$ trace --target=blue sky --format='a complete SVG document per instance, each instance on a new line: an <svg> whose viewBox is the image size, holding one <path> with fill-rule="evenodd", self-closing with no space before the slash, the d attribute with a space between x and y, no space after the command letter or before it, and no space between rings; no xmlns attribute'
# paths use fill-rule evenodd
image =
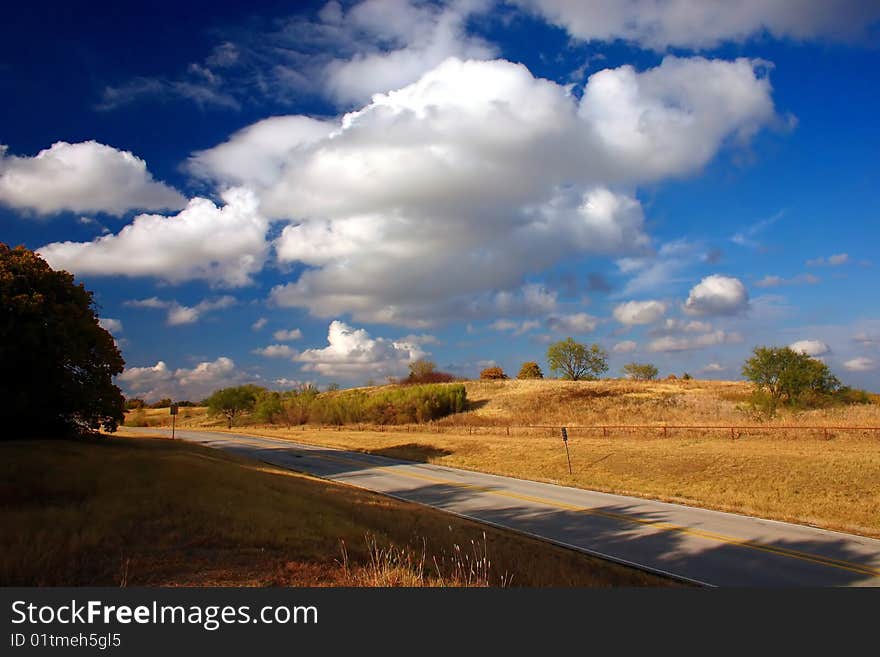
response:
<svg viewBox="0 0 880 657"><path fill-rule="evenodd" d="M880 2L631 2L365 0L345 3L155 3L147 11L112 3L34 3L7 11L0 38L0 241L31 247L93 289L106 325L116 337L128 365L119 382L128 394L199 398L221 385L252 381L280 389L305 381L354 385L405 373L409 360L428 356L442 368L470 377L492 362L514 374L523 360L543 361L548 342L569 336L609 349L612 376L628 361L653 362L665 373L734 379L755 344L792 345L824 359L847 384L880 390L880 312L878 297L879 172Z"/></svg>

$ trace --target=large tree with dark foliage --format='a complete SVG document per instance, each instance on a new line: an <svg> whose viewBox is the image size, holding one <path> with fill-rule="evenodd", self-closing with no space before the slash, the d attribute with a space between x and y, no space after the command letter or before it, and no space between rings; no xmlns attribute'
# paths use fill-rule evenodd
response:
<svg viewBox="0 0 880 657"><path fill-rule="evenodd" d="M55 271L35 253L21 246L12 248L0 242L0 423L3 438L52 437L79 434L103 428L112 432L124 418L124 397L111 378L123 371L124 361L110 333L100 326L95 311L92 293L65 271Z"/></svg>

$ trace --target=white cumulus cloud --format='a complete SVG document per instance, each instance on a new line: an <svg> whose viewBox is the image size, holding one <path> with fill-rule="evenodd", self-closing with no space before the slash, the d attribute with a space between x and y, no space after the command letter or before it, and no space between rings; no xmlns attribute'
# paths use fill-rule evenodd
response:
<svg viewBox="0 0 880 657"><path fill-rule="evenodd" d="M255 189L268 217L289 222L274 243L280 262L306 265L297 279L272 291L277 304L308 308L315 316L330 317L348 313L357 321L430 325L438 308L466 308L477 295L509 291L529 274L539 273L563 257L634 253L647 247L642 207L632 194L632 185L694 171L710 160L729 137L745 137L775 118L769 82L756 61L666 58L658 67L640 73L629 65L596 73L587 83L580 101L565 86L535 77L523 66L504 61L446 60L409 86L374 97L366 107L344 116L327 135L327 124L291 116L241 131L216 148L193 154L191 172L219 184L245 184Z"/></svg>
<svg viewBox="0 0 880 657"><path fill-rule="evenodd" d="M265 347L253 350L253 353L270 358L292 358L297 355L297 351L288 345L282 344L273 344Z"/></svg>
<svg viewBox="0 0 880 657"><path fill-rule="evenodd" d="M273 334L274 339L281 342L298 340L302 338L302 331L297 328L286 330L284 329L276 331Z"/></svg>
<svg viewBox="0 0 880 657"><path fill-rule="evenodd" d="M651 300L649 301L631 301L620 304L615 307L613 311L614 318L619 322L626 325L638 325L654 323L660 319L665 313L667 309L667 304L659 301Z"/></svg>
<svg viewBox="0 0 880 657"><path fill-rule="evenodd" d="M323 348L307 349L296 355L295 360L303 364L302 369L327 376L348 379L363 377L381 377L391 375L398 375L405 372L409 363L427 355L417 344L391 340L379 337L373 338L366 330L354 328L336 319L330 324L328 332L328 346Z"/></svg>
<svg viewBox="0 0 880 657"><path fill-rule="evenodd" d="M260 212L257 197L244 188L232 188L221 194L226 204L219 207L206 198L193 198L179 214L172 216L141 214L116 234L106 235L89 242L57 242L46 245L38 251L52 267L84 275L150 276L174 283L195 279L205 280L217 286L238 287L250 284L253 275L262 269L268 250L266 239L268 221Z"/></svg>
<svg viewBox="0 0 880 657"><path fill-rule="evenodd" d="M789 345L790 348L795 351L812 357L819 356L826 354L830 351L829 345L819 340L800 340Z"/></svg>
<svg viewBox="0 0 880 657"><path fill-rule="evenodd" d="M685 312L696 315L732 315L737 314L747 309L749 301L748 293L742 282L736 278L720 275L711 275L704 278L695 286L691 290L683 308Z"/></svg>
<svg viewBox="0 0 880 657"><path fill-rule="evenodd" d="M160 360L153 366L127 368L115 379L127 396L143 398L148 401L167 397L178 400L188 399L194 401L198 401L208 396L216 389L244 383L248 377L236 368L234 361L227 357L220 357L213 361L202 361L193 368L169 369L165 362Z"/></svg>
<svg viewBox="0 0 880 657"><path fill-rule="evenodd" d="M144 161L127 151L122 151L95 141L72 143L60 141L32 157L7 155L7 147L0 144L0 202L16 208L44 215L64 211L102 213L119 216L133 209L157 210L164 209L179 209L185 205L186 199L172 187L153 179Z"/></svg>

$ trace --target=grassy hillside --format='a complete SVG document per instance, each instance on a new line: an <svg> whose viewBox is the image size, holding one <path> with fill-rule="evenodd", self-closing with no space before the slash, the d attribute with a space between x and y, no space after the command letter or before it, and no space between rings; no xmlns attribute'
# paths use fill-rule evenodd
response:
<svg viewBox="0 0 880 657"><path fill-rule="evenodd" d="M657 585L669 582L508 532L492 529L436 511L294 473L199 446L159 439L117 437L95 441L2 441L0 451L0 585L479 585L483 584L608 586Z"/></svg>
<svg viewBox="0 0 880 657"><path fill-rule="evenodd" d="M756 413L749 404L750 385L743 382L688 380L641 382L622 380L582 381L575 382L547 379L543 380L465 381L469 410L434 421L433 426L448 429L477 426L500 427L525 425L584 426L629 424L736 425L760 423L769 426L793 425L810 426L880 426L880 397L873 395L874 403L852 405L800 411L783 410L771 421ZM181 408L177 426L223 427L225 423L222 418L208 418L206 408ZM126 424L145 426L170 425L169 409L147 409L127 414ZM381 396L398 386L383 386L364 390L365 395ZM246 416L237 422L242 425L256 424ZM331 399L341 393L322 393Z"/></svg>

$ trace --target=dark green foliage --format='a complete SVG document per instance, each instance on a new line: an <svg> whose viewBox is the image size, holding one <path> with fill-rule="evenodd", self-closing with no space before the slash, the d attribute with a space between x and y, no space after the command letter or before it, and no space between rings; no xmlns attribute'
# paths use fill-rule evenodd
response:
<svg viewBox="0 0 880 657"><path fill-rule="evenodd" d="M688 373L686 372L682 374L681 378L684 380L692 380L693 377Z"/></svg>
<svg viewBox="0 0 880 657"><path fill-rule="evenodd" d="M172 400L169 398L163 398L147 406L148 408L153 409L169 408L172 404Z"/></svg>
<svg viewBox="0 0 880 657"><path fill-rule="evenodd" d="M135 410L145 408L145 400L138 398L125 399L125 410Z"/></svg>
<svg viewBox="0 0 880 657"><path fill-rule="evenodd" d="M639 380L643 381L652 380L656 378L659 372L657 367L651 364L630 363L623 366L622 371L628 377L634 380ZM670 378L675 378L674 375L670 375Z"/></svg>
<svg viewBox="0 0 880 657"><path fill-rule="evenodd" d="M592 380L608 370L607 360L608 356L607 352L598 344L593 344L589 347L583 344L575 342L572 337L566 339L550 345L547 354L548 362L551 370L559 374L563 379L572 380Z"/></svg>
<svg viewBox="0 0 880 657"><path fill-rule="evenodd" d="M234 387L226 388L215 391L205 402L211 415L223 414L227 419L227 427L231 428L236 417L241 414L253 411L259 395L266 393L264 389L254 385L245 385Z"/></svg>
<svg viewBox="0 0 880 657"><path fill-rule="evenodd" d="M825 363L788 347L756 347L751 358L745 362L742 374L756 386L753 403L771 415L779 405L810 407L823 405L840 392L842 386Z"/></svg>
<svg viewBox="0 0 880 657"><path fill-rule="evenodd" d="M503 380L508 378L501 367L494 366L483 369L480 373L480 380Z"/></svg>
<svg viewBox="0 0 880 657"><path fill-rule="evenodd" d="M543 373L537 362L530 361L523 363L517 377L519 379L543 379Z"/></svg>
<svg viewBox="0 0 880 657"><path fill-rule="evenodd" d="M40 257L24 247L10 248L0 242L0 399L0 421L5 438L52 437L95 431L100 428L113 432L124 417L124 397L111 378L123 371L124 361L110 333L99 326L91 292L74 282L74 277L66 271L55 271Z"/></svg>

